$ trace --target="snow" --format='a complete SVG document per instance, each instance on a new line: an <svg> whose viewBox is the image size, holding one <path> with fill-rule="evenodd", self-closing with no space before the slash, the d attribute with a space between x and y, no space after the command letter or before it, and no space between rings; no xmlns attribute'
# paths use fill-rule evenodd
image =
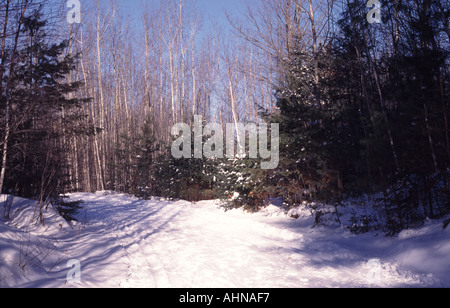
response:
<svg viewBox="0 0 450 308"><path fill-rule="evenodd" d="M450 287L450 228L442 230L442 223L430 221L422 228L415 230L405 230L396 237L389 238L373 233L355 235L340 227L313 227L314 219L307 209L296 209L287 213L278 206L271 205L254 215L237 209L224 212L219 201L206 201L195 203L154 198L146 201L131 196L109 192L70 194L70 201L83 200L84 209L79 212L76 223L68 224L50 207L45 210L46 227L39 226L33 221L35 202L18 198L14 199L11 221L0 220L0 287L109 287L250 288L347 287ZM67 282L68 260L79 260L81 267L80 283ZM0 205L5 196L0 196Z"/></svg>

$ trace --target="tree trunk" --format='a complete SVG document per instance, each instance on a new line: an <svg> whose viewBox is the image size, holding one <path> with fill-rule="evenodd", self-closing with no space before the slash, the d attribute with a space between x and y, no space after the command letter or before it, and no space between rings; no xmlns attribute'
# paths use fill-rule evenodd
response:
<svg viewBox="0 0 450 308"><path fill-rule="evenodd" d="M312 38L313 42L313 48L314 70L314 94L316 99L316 103L319 108L320 105L319 84L319 61L317 43L318 45L318 39L317 35L316 26L313 7L312 0L308 0L309 6L309 17L311 25Z"/></svg>
<svg viewBox="0 0 450 308"><path fill-rule="evenodd" d="M381 87L380 80L375 63L374 59L372 59L371 51L370 51L367 43L367 39L365 37L364 41L365 47L367 50L367 55L374 78L379 99L379 101L387 131L390 144L392 155L394 159L394 163L397 171L400 171L400 167L397 152L395 148L395 143L393 137L392 131L389 125L389 122L387 114L385 102Z"/></svg>
<svg viewBox="0 0 450 308"><path fill-rule="evenodd" d="M105 130L105 108L103 92L102 79L101 51L100 46L101 37L100 34L100 14L99 5L100 1L98 0L97 5L97 20L96 37L97 59L97 77L99 97L99 108L100 128ZM98 186L100 190L105 190L104 173L104 167L102 163L99 143L98 139L104 140L101 138L97 138L97 134L95 134L95 150L96 148L97 161L99 168L97 176L98 176Z"/></svg>
<svg viewBox="0 0 450 308"><path fill-rule="evenodd" d="M10 133L9 118L9 104L7 99L6 103L5 128L5 136L3 141L2 156L1 164L0 179L0 194L2 193L6 171L7 163L7 159L8 145Z"/></svg>
<svg viewBox="0 0 450 308"><path fill-rule="evenodd" d="M3 98L5 99L5 135L2 142L3 143L1 164L0 177L0 195L3 189L4 180L6 173L7 164L8 144L11 132L10 114L11 108L8 96L8 93L4 94L3 87L2 88L3 81L3 77L5 69L6 53L6 42L10 0L7 0L6 9L6 15L4 28L2 42L2 50L0 70L0 99ZM12 72L14 71L16 52L17 49L19 36L21 32L21 28L26 10L28 6L28 0L25 0L20 17L18 24L17 31L15 34L14 46L11 52L12 55L11 60L10 71L10 75L7 82L6 88L7 92L10 87L11 89Z"/></svg>
<svg viewBox="0 0 450 308"><path fill-rule="evenodd" d="M10 132L9 121L10 123L9 114L9 101L5 94L5 135L2 142L3 145L2 150L2 155L0 175L0 195L3 189L4 181L6 170L6 165L8 148L9 136ZM9 10L10 0L8 0L6 4L5 13L4 27L2 37L1 63L0 66L0 99L4 98L3 93L3 77L5 68L6 54L6 44L7 30L9 14Z"/></svg>

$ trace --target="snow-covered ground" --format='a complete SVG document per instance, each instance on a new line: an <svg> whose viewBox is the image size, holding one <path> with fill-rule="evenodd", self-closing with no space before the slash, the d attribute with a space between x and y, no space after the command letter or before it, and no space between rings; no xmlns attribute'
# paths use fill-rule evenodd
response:
<svg viewBox="0 0 450 308"><path fill-rule="evenodd" d="M78 213L78 223L69 225L49 207L46 212L46 225L37 227L33 224L34 202L15 197L12 212L12 221L0 220L0 287L154 287L209 288L214 287L241 288L356 287L450 287L450 228L442 230L442 223L428 223L424 228L404 231L393 239L372 233L356 236L341 228L311 227L315 222L308 212L297 211L298 219L291 218L276 206L270 206L255 215L238 210L224 212L218 201L192 203L184 201L172 202L157 199L146 201L125 195L100 192L95 194L85 193L71 194L71 200L84 200L84 209ZM67 283L67 274L75 268L67 267L68 260L78 260L80 265L80 283ZM3 201L6 196L0 196L0 214L3 214Z"/></svg>

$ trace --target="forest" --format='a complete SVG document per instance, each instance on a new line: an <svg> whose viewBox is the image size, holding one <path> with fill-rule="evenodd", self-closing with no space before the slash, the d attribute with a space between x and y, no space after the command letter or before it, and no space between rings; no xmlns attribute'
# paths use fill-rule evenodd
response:
<svg viewBox="0 0 450 308"><path fill-rule="evenodd" d="M445 218L450 212L450 57L450 0L394 0L390 1L340 0L241 0L241 15L223 10L223 23L208 17L198 0L161 0L133 1L133 10L121 1L0 0L0 192L37 200L41 208L50 203L63 203L65 193L76 192L114 191L131 194L145 199L154 196L192 201L219 199L229 200L229 207L243 207L251 211L257 211L275 200L287 207L321 203L340 205L346 198L368 194L373 195L376 208L385 219L388 234L419 225L427 219ZM201 117L205 127L209 123L239 127L238 123L279 124L279 165L274 169L265 170L259 167L266 157L259 157L175 158L170 151L174 138L170 129L179 122L194 127L195 117ZM380 10L371 15L376 2L381 4ZM319 220L321 213L317 208L310 208ZM354 232L369 231L369 223ZM354 218L366 222L374 217L369 216Z"/></svg>

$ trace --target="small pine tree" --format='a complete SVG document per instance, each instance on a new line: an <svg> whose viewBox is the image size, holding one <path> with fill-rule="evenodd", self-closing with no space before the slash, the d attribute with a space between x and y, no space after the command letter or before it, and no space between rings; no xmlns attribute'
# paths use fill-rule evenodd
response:
<svg viewBox="0 0 450 308"><path fill-rule="evenodd" d="M149 198L155 189L155 177L156 155L160 148L160 144L156 139L151 118L148 118L141 127L141 132L134 138L126 134L122 134L120 141L116 146L115 152L116 158L116 165L114 169L117 173L115 187L116 190L130 193L143 198Z"/></svg>
<svg viewBox="0 0 450 308"><path fill-rule="evenodd" d="M156 158L156 152L160 150L160 145L157 141L154 132L153 123L149 117L145 122L142 128L142 132L137 141L135 149L136 155L136 178L137 184L135 193L139 196L146 198L150 197L154 189L154 165Z"/></svg>
<svg viewBox="0 0 450 308"><path fill-rule="evenodd" d="M208 199L213 199L216 195L215 186L217 171L218 160L212 159L208 159L204 157L200 158L174 158L172 155L168 154L164 157L162 157L155 167L155 177L157 184L156 191L158 195L169 198L176 199L182 199L190 201L198 201ZM192 135L191 143L192 149L192 153L194 153L194 136ZM203 142L206 141L207 136L203 136ZM170 154L170 149L166 152Z"/></svg>

